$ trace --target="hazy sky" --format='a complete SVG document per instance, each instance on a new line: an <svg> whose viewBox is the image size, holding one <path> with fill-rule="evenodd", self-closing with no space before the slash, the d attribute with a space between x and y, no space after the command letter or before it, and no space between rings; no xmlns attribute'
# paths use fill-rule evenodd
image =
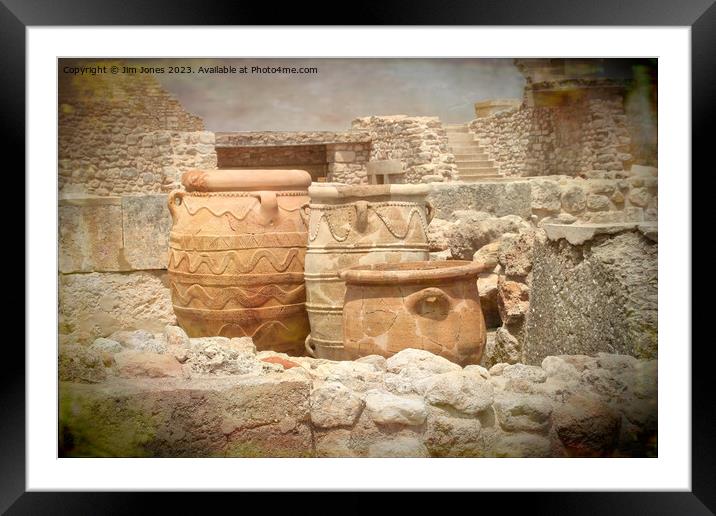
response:
<svg viewBox="0 0 716 516"><path fill-rule="evenodd" d="M165 66L165 73L155 75L160 82L181 101L187 110L202 117L208 130L220 131L275 130L297 131L318 130L348 130L352 119L360 116L401 114L439 117L445 123L460 123L474 119L474 102L492 98L521 97L524 79L509 59L200 59L150 61L142 60L141 64ZM259 66L318 67L316 75L239 73L233 74L196 74L197 66L214 66L218 64L231 65L237 68ZM192 74L166 74L168 65L193 66Z"/></svg>

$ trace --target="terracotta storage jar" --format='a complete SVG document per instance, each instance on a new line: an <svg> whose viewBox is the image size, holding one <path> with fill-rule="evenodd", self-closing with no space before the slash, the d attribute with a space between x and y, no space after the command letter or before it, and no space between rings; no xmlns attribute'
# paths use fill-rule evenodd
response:
<svg viewBox="0 0 716 516"><path fill-rule="evenodd" d="M191 337L208 336L251 336L258 349L268 349L295 354L304 354L304 342L309 330L305 306L305 290L303 278L307 236L307 227L301 206L308 202L308 187L311 182L310 174L301 170L225 170L207 171L195 170L183 174L182 181L186 191L174 191L169 196L168 203L173 222L170 238L169 261L169 277L173 304L178 323Z"/></svg>
<svg viewBox="0 0 716 516"><path fill-rule="evenodd" d="M426 261L353 267L340 273L347 287L343 312L345 351L347 358L353 359L372 354L388 357L406 348L422 349L444 357L460 365L477 364L481 358L486 341L486 330L477 287L477 278L484 266L478 262L456 261Z"/></svg>
<svg viewBox="0 0 716 516"><path fill-rule="evenodd" d="M352 185L326 183L312 185L309 190L310 198L308 247L305 272L307 308L312 334L305 340L308 353L320 358L341 360L346 359L343 348L343 303L346 286L337 273L351 266L429 259L427 227L432 217L432 208L425 198L431 188L426 184Z"/></svg>

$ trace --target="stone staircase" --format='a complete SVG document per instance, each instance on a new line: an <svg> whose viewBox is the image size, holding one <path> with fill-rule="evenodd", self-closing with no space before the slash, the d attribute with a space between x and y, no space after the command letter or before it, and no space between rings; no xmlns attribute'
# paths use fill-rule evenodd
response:
<svg viewBox="0 0 716 516"><path fill-rule="evenodd" d="M444 125L447 134L449 147L454 156L458 168L459 180L466 182L476 182L487 179L497 179L504 176L496 170L493 160L490 160L480 144L469 131L467 125Z"/></svg>

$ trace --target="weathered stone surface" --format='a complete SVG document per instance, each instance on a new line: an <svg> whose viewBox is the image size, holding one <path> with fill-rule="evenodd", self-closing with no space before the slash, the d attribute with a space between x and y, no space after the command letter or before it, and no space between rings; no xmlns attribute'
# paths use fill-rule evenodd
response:
<svg viewBox="0 0 716 516"><path fill-rule="evenodd" d="M304 456L313 454L311 433L307 424L309 413L308 403L310 383L294 379L282 380L273 375L258 377L231 377L192 379L191 388L187 388L186 380L173 378L124 380L114 379L93 390L78 384L60 383L60 456L141 457L197 457L214 456L259 457Z"/></svg>
<svg viewBox="0 0 716 516"><path fill-rule="evenodd" d="M535 237L535 230L529 229L514 235L506 235L501 239L498 254L499 263L502 265L505 275L515 277L525 277L530 271L532 267L532 256Z"/></svg>
<svg viewBox="0 0 716 516"><path fill-rule="evenodd" d="M125 274L115 273L61 274L59 280L59 329L61 333L72 335L79 341L86 342L122 329L143 329L153 332L159 332L168 324L176 324L171 302L170 293L166 283L166 273L154 272L134 272Z"/></svg>
<svg viewBox="0 0 716 516"><path fill-rule="evenodd" d="M548 439L539 435L526 433L511 434L501 435L494 445L493 450L493 456L498 457L528 458L547 457L551 456L551 445Z"/></svg>
<svg viewBox="0 0 716 516"><path fill-rule="evenodd" d="M352 426L360 414L365 404L361 397L357 395L340 383L336 382L327 382L312 390L310 399L311 413L311 421L319 428L330 428L342 426Z"/></svg>
<svg viewBox="0 0 716 516"><path fill-rule="evenodd" d="M432 405L441 406L449 406L460 412L467 414L474 415L485 410L492 405L494 394L492 385L482 376L478 372L461 371L440 374L416 382L416 390L422 393L426 402Z"/></svg>
<svg viewBox="0 0 716 516"><path fill-rule="evenodd" d="M139 270L152 269L166 269L168 262L168 238L172 223L171 217L167 205L167 195L144 195L142 196L123 196L121 201L124 250L124 256L131 269Z"/></svg>
<svg viewBox="0 0 716 516"><path fill-rule="evenodd" d="M525 322L523 346L525 363L537 364L550 355L592 354L600 351L630 355L640 358L654 358L657 353L657 245L634 229L622 230L613 235L599 235L575 247L564 240L548 241L536 245L529 309Z"/></svg>
<svg viewBox="0 0 716 516"><path fill-rule="evenodd" d="M496 396L494 406L498 421L504 430L513 431L542 432L547 430L550 424L550 417L552 410L552 405L546 397L531 394L501 393Z"/></svg>
<svg viewBox="0 0 716 516"><path fill-rule="evenodd" d="M452 417L439 409L432 409L428 418L424 439L425 444L432 457L478 457L484 454L484 444L480 438L481 428L480 420L476 418L466 418Z"/></svg>
<svg viewBox="0 0 716 516"><path fill-rule="evenodd" d="M424 444L418 438L404 437L400 436L392 439L388 439L377 442L369 446L368 451L368 456L377 458L380 457L388 458L392 457L397 458L423 458L429 456L428 451Z"/></svg>
<svg viewBox="0 0 716 516"><path fill-rule="evenodd" d="M402 350L386 360L387 372L383 379L386 387L392 392L402 394L415 392L414 382L438 374L453 371L461 371L460 366L444 358L423 350L411 349Z"/></svg>
<svg viewBox="0 0 716 516"><path fill-rule="evenodd" d="M518 232L529 227L523 219L513 215L498 217L492 216L488 213L469 210L458 210L453 213L453 217L449 226L443 226L444 237L454 259L472 260L477 250L495 241L505 234Z"/></svg>
<svg viewBox="0 0 716 516"><path fill-rule="evenodd" d="M586 209L586 194L583 188L579 186L573 185L564 190L561 195L561 201L563 209L569 213L574 214L578 214Z"/></svg>
<svg viewBox="0 0 716 516"><path fill-rule="evenodd" d="M192 373L198 375L216 375L260 373L265 367L257 361L254 345L242 346L241 339L230 339L223 337L207 337L190 339L191 347L187 354L186 364L190 367ZM282 370L281 366L276 366Z"/></svg>
<svg viewBox="0 0 716 516"><path fill-rule="evenodd" d="M544 180L540 179L531 181L531 201L532 211L539 216L544 216L560 212L561 207L561 190L559 185L556 181Z"/></svg>
<svg viewBox="0 0 716 516"><path fill-rule="evenodd" d="M378 424L387 425L393 424L400 425L419 425L425 422L426 416L426 407L422 400L406 398L394 395L388 392L373 389L366 392L365 402L368 413L374 422Z"/></svg>
<svg viewBox="0 0 716 516"><path fill-rule="evenodd" d="M180 363L184 363L189 358L189 351L191 348L191 343L189 338L184 330L177 326L167 325L164 330L162 336L167 348L168 352L172 354Z"/></svg>
<svg viewBox="0 0 716 516"><path fill-rule="evenodd" d="M142 377L153 378L176 377L182 377L182 366L173 356L150 352L123 351L114 355L115 366L117 375L123 378L131 378Z"/></svg>
<svg viewBox="0 0 716 516"><path fill-rule="evenodd" d="M350 448L351 429L333 429L325 433L319 433L315 434L315 448L317 457L339 457L350 458L356 456L355 451Z"/></svg>
<svg viewBox="0 0 716 516"><path fill-rule="evenodd" d="M110 339L120 343L122 347L136 351L144 351L154 353L164 353L166 350L166 344L164 341L155 339L155 335L145 330L141 330L125 331L123 330L115 332L110 335Z"/></svg>
<svg viewBox="0 0 716 516"><path fill-rule="evenodd" d="M372 365L378 371L385 371L387 368L387 362L386 358L380 355L370 355L358 358L354 361L358 363L363 363Z"/></svg>
<svg viewBox="0 0 716 516"><path fill-rule="evenodd" d="M589 396L574 395L566 402L555 406L553 414L553 425L569 456L574 457L597 457L610 455L616 445L620 424L620 417L608 405L596 398Z"/></svg>
<svg viewBox="0 0 716 516"><path fill-rule="evenodd" d="M87 383L98 383L104 381L107 376L102 358L101 352L95 349L75 344L64 344L59 347L58 364L60 381Z"/></svg>
<svg viewBox="0 0 716 516"><path fill-rule="evenodd" d="M650 199L650 196L646 188L634 188L629 191L628 199L633 205L641 207L647 207Z"/></svg>
<svg viewBox="0 0 716 516"><path fill-rule="evenodd" d="M489 339L483 356L482 363L485 367L490 368L501 363L513 364L519 362L522 356L522 346L518 339L513 335L509 331L506 327L500 327L495 332L491 343Z"/></svg>
<svg viewBox="0 0 716 516"><path fill-rule="evenodd" d="M102 271L123 271L131 268L123 253L122 210L120 197L98 197L100 198L60 199L59 204L59 269L61 273Z"/></svg>
<svg viewBox="0 0 716 516"><path fill-rule="evenodd" d="M484 264L486 270L492 270L498 263L498 259L501 241L499 240L481 246L473 255L472 260Z"/></svg>
<svg viewBox="0 0 716 516"><path fill-rule="evenodd" d="M610 206L609 198L607 196L603 195L590 194L587 198L587 208L591 211L604 211L609 210Z"/></svg>
<svg viewBox="0 0 716 516"><path fill-rule="evenodd" d="M453 212L457 210L472 210L490 213L494 216L516 215L527 220L531 214L531 184L526 181L513 181L515 182L473 183L450 183L434 184L428 198L434 205L436 212L435 216L446 220L451 218Z"/></svg>
<svg viewBox="0 0 716 516"><path fill-rule="evenodd" d="M560 381L567 382L577 382L580 377L580 372L576 367L565 360L561 357L549 356L544 358L541 364L541 367L548 377L553 377Z"/></svg>
<svg viewBox="0 0 716 516"><path fill-rule="evenodd" d="M214 337L190 340L189 354L221 349L240 354L241 360L258 366L248 373L228 368L201 374L185 374L190 364L181 365L173 358L170 344L165 355L127 350L112 354L112 368L104 367L98 354L76 344L63 344L60 374L79 382L95 382L95 386L64 382L60 384L60 444L62 456L161 456L330 457L412 456L457 457L509 456L523 457L602 456L636 457L657 455L657 361L610 354L546 357L543 367L498 363L488 371L479 365L470 365L461 370L429 375L415 381L406 395L396 395L374 387L360 394L344 384L374 385L357 378L369 373L398 376L383 370L380 363L333 362L266 351L256 353L251 339ZM288 369L277 363L264 363L269 358L289 359L296 364ZM426 354L408 353L414 360L427 362ZM331 377L329 365L342 364Z"/></svg>
<svg viewBox="0 0 716 516"><path fill-rule="evenodd" d="M535 383L542 383L546 381L547 375L545 371L539 366L532 366L521 364L506 365L502 371L502 376L507 379L513 379L526 380Z"/></svg>
<svg viewBox="0 0 716 516"><path fill-rule="evenodd" d="M106 338L97 338L89 347L89 349L97 352L104 353L111 353L111 354L123 351L123 347L118 341Z"/></svg>
<svg viewBox="0 0 716 516"><path fill-rule="evenodd" d="M631 222L616 222L612 223L589 223L565 225L553 224L548 224L542 225L547 238L554 241L561 239L565 239L570 243L574 245L581 245L599 235L612 235L637 229L644 232L656 229L656 225L651 223Z"/></svg>
<svg viewBox="0 0 716 516"><path fill-rule="evenodd" d="M364 392L370 389L378 388L382 387L382 376L383 370L378 366L373 363L344 361L326 361L319 361L318 365L314 364L308 370L310 376L316 380L332 382L340 382L348 388L356 392Z"/></svg>
<svg viewBox="0 0 716 516"><path fill-rule="evenodd" d="M504 323L511 324L519 322L523 320L529 308L529 288L525 283L503 279L502 275L498 282L498 307L501 319Z"/></svg>

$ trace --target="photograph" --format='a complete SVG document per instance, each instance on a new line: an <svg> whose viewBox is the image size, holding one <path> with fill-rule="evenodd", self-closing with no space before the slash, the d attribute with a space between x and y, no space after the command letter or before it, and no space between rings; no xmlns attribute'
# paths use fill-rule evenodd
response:
<svg viewBox="0 0 716 516"><path fill-rule="evenodd" d="M46 181L57 183L57 448L59 458L302 458L591 458L661 458L658 433L658 241L658 167L659 57L645 57L90 57L57 57L57 175L48 170Z"/></svg>

